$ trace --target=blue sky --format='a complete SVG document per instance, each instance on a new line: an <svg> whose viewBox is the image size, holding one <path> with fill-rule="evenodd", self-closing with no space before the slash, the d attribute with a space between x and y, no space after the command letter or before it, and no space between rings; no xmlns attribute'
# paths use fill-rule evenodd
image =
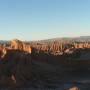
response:
<svg viewBox="0 0 90 90"><path fill-rule="evenodd" d="M73 37L77 36L90 35L90 0L0 0L0 39L9 40L16 38L26 40L38 40L50 38L61 37Z"/></svg>

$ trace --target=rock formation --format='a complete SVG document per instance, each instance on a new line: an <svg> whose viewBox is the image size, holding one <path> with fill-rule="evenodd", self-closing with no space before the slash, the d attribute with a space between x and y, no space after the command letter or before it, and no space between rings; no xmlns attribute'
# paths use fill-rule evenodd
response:
<svg viewBox="0 0 90 90"><path fill-rule="evenodd" d="M49 43L33 43L33 44L20 41L21 40L14 39L16 40L12 40L9 46L1 44L0 47L0 85L8 86L13 87L18 87L24 85L29 81L33 81L31 82L34 86L36 83L38 87L39 86L41 85L45 87L51 85L49 86L54 86L58 81L60 85L61 80L60 82L61 78L62 80L64 79L63 76L66 75L65 77L69 78L64 71L65 70L66 72L69 67L72 69L75 68L75 69L77 68L78 70L84 68L85 70L89 68L87 67L90 67L90 58L86 58L90 56L90 43L88 42L83 42L85 43L80 42L66 43L55 42ZM71 87L70 90L77 89L76 87ZM58 54L62 52L64 53L60 54ZM66 67L66 68L64 67L65 65Z"/></svg>
<svg viewBox="0 0 90 90"><path fill-rule="evenodd" d="M31 62L31 55L28 53L23 51L17 50L11 49L13 50L5 49L3 53L4 54L0 61L0 83L1 85L3 80L4 81L3 84L5 85L6 82L10 82L7 80L11 80L11 83L13 83L13 86L19 86L23 84L29 80L31 79L31 67L32 69ZM5 80L3 79L6 78Z"/></svg>
<svg viewBox="0 0 90 90"><path fill-rule="evenodd" d="M14 49L21 50L22 51L26 51L30 53L31 53L31 46L27 44L22 42L22 41L15 39L16 40L12 40L11 43L11 48Z"/></svg>
<svg viewBox="0 0 90 90"><path fill-rule="evenodd" d="M12 40L11 43L11 48L16 49L23 50L23 44L20 40L14 39L16 40Z"/></svg>

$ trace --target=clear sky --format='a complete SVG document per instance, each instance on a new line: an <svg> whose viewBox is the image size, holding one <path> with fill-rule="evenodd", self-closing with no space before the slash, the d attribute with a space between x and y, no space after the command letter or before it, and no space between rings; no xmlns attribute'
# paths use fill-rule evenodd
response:
<svg viewBox="0 0 90 90"><path fill-rule="evenodd" d="M0 0L0 39L9 40L15 38L17 38L27 40L34 40L51 38L60 37L70 37L77 36L90 35L90 0Z"/></svg>

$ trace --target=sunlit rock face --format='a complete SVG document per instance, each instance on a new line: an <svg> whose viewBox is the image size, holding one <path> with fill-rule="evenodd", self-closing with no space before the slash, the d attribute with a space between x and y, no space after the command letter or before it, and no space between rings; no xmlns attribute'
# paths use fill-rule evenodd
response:
<svg viewBox="0 0 90 90"><path fill-rule="evenodd" d="M11 41L11 48L13 49L17 49L23 51L25 51L31 53L31 46L26 44L27 43L23 43L22 41L15 39Z"/></svg>
<svg viewBox="0 0 90 90"><path fill-rule="evenodd" d="M78 42L80 43L74 43L74 47L77 49L78 48L90 48L90 43L88 42L82 42L84 43L80 42L82 43Z"/></svg>
<svg viewBox="0 0 90 90"><path fill-rule="evenodd" d="M3 45L0 45L0 57L1 59L3 48L4 48Z"/></svg>
<svg viewBox="0 0 90 90"><path fill-rule="evenodd" d="M27 44L23 43L23 51L27 51L25 52L31 53L32 51L31 46Z"/></svg>
<svg viewBox="0 0 90 90"><path fill-rule="evenodd" d="M23 50L23 43L19 40L15 39L11 41L11 48L16 49Z"/></svg>

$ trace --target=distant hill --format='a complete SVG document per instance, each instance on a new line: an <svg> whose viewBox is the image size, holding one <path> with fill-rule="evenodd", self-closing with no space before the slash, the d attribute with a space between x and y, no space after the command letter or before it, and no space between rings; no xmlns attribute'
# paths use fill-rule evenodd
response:
<svg viewBox="0 0 90 90"><path fill-rule="evenodd" d="M10 42L5 40L0 40L0 44L6 44Z"/></svg>
<svg viewBox="0 0 90 90"><path fill-rule="evenodd" d="M57 38L48 39L44 40L32 41L34 42L38 43L36 42L43 43L48 43L56 41L59 42L90 42L90 36L81 36L79 37L73 37L75 38L71 37L67 37Z"/></svg>
<svg viewBox="0 0 90 90"><path fill-rule="evenodd" d="M34 42L39 43L48 43L56 41L59 42L90 42L90 36L82 36L78 37L73 37L75 38L71 37L67 37L57 38L48 39L44 40L30 41L23 41L29 43L32 42L36 43ZM4 40L0 40L0 44L10 43L9 42L11 41Z"/></svg>
<svg viewBox="0 0 90 90"><path fill-rule="evenodd" d="M81 36L76 38L75 37L75 41L85 42L89 41L90 43L90 36Z"/></svg>

